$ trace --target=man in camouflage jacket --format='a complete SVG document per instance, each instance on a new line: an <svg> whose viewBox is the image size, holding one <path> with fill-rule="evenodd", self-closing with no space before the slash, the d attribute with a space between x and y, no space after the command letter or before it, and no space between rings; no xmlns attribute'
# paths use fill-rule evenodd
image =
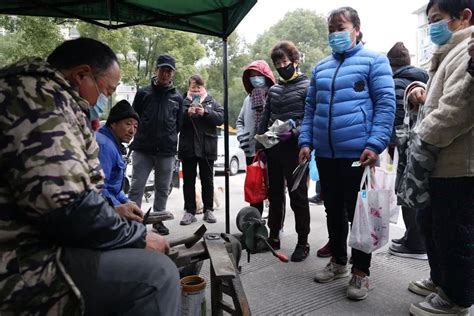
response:
<svg viewBox="0 0 474 316"><path fill-rule="evenodd" d="M61 44L48 58L48 63L38 59L25 59L0 70L0 207L0 315L70 315L89 314L102 315L116 313L139 315L149 313L176 315L179 309L179 276L175 266L162 252L166 251L167 243L160 235L147 233L143 224L121 218L98 192L103 184L103 175L98 158L98 147L87 116L89 109L101 98L108 97L114 92L120 78L120 71L115 54L105 45L92 39L81 38ZM141 270L136 268L140 264Z"/></svg>

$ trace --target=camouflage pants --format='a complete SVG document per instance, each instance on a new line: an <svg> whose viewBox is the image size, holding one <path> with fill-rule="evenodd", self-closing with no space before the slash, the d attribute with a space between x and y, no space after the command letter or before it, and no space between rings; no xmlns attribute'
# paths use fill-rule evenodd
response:
<svg viewBox="0 0 474 316"><path fill-rule="evenodd" d="M398 204L409 208L416 209L425 208L430 204L429 187L429 179L435 167L440 149L424 142L419 138L417 134L413 134L412 138L410 139L409 148L407 156L407 164L400 180L397 190L397 196Z"/></svg>

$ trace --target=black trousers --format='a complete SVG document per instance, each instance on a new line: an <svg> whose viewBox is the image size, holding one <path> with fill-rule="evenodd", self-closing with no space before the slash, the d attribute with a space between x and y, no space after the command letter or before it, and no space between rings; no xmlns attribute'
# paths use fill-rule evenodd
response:
<svg viewBox="0 0 474 316"><path fill-rule="evenodd" d="M402 207L402 212L404 223L405 223L406 231L402 242L404 246L411 250L419 252L426 252L425 244L424 239L421 232L420 227L417 221L417 210L404 207Z"/></svg>
<svg viewBox="0 0 474 316"><path fill-rule="evenodd" d="M459 178L430 178L430 191L431 203L429 207L418 211L418 220L426 241L426 248L431 271L431 278L436 285L440 286L449 298L458 305L466 307L474 304L474 177L463 177Z"/></svg>
<svg viewBox="0 0 474 316"><path fill-rule="evenodd" d="M298 235L298 244L306 244L308 235L310 231L310 216L307 192L307 176L302 179L298 187L295 191L291 191L294 181L292 173L298 165L298 161L299 149L296 137L266 150L269 188L268 197L270 203L269 208L268 225L270 229L270 236L277 239L280 230L283 225L285 200L285 180L290 199L290 205L295 215L295 229Z"/></svg>
<svg viewBox="0 0 474 316"><path fill-rule="evenodd" d="M327 224L329 235L329 242L332 255L337 264L347 265L347 240L349 228L349 222L353 220L357 197L364 168L360 167L351 167L352 163L360 158L348 159L341 159L321 158L317 157L316 160L320 177L322 193L324 197L324 205L326 209L327 217ZM357 249L352 249L353 268L370 275L371 254L367 254Z"/></svg>
<svg viewBox="0 0 474 316"><path fill-rule="evenodd" d="M72 248L64 248L61 260L70 276L80 291L85 301L85 315L180 315L181 303L181 295L179 274L175 264L165 254L143 249L119 249L106 251Z"/></svg>
<svg viewBox="0 0 474 316"><path fill-rule="evenodd" d="M213 199L214 193L213 174L213 166L214 162L212 160L208 160L201 158L193 157L191 158L186 158L182 159L183 185L184 205L184 209L191 214L196 214L196 200L195 185L197 173L197 166L199 166L199 173L201 184L201 192L204 211L209 210L213 210Z"/></svg>
<svg viewBox="0 0 474 316"><path fill-rule="evenodd" d="M263 202L252 204L251 202L250 206L257 208L259 210L260 214L263 214L264 202L262 201ZM253 157L246 157L246 162L247 166L251 165L255 157L256 156L251 156Z"/></svg>

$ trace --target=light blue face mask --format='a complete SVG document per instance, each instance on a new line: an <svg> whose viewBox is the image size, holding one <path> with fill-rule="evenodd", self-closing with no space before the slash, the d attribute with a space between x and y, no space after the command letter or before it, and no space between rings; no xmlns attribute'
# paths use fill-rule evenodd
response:
<svg viewBox="0 0 474 316"><path fill-rule="evenodd" d="M91 120L93 120L98 119L103 112L108 102L108 98L102 93L100 93L95 105L91 108L89 113L90 119Z"/></svg>
<svg viewBox="0 0 474 316"><path fill-rule="evenodd" d="M439 46L443 45L449 41L453 34L453 32L449 30L448 25L448 23L453 19L448 19L450 20L443 20L433 23L429 25L429 33L431 41L435 44Z"/></svg>
<svg viewBox="0 0 474 316"><path fill-rule="evenodd" d="M334 32L329 34L328 37L329 46L332 48L333 52L338 53L343 53L350 49L352 44L352 40L350 36L350 32L348 31L342 31L340 32Z"/></svg>
<svg viewBox="0 0 474 316"><path fill-rule="evenodd" d="M266 86L266 80L265 76L252 76L254 77L249 77L250 82L254 88L260 88Z"/></svg>
<svg viewBox="0 0 474 316"><path fill-rule="evenodd" d="M99 95L97 99L96 104L90 109L89 113L89 117L91 121L99 118L100 116L103 112L108 102L108 98L102 93L101 93L99 89L96 81L94 77L92 77L98 93Z"/></svg>

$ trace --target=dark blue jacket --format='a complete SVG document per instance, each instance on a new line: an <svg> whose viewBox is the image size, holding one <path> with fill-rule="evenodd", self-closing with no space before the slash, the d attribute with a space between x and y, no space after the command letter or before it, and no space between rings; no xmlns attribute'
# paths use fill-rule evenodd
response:
<svg viewBox="0 0 474 316"><path fill-rule="evenodd" d="M392 78L392 72L387 57L364 48L364 44L360 43L343 54L333 54L320 62L314 69L306 97L305 112L299 139L300 146L314 147L316 151L316 156L330 158L359 158L364 149L368 148L380 154L389 143L395 112L395 103L394 82Z"/></svg>
<svg viewBox="0 0 474 316"><path fill-rule="evenodd" d="M122 190L125 173L126 165L123 159L120 144L109 127L104 126L98 130L96 134L96 138L99 146L99 160L105 175L105 182L102 193L103 197L110 199L115 206L128 202L128 198Z"/></svg>

